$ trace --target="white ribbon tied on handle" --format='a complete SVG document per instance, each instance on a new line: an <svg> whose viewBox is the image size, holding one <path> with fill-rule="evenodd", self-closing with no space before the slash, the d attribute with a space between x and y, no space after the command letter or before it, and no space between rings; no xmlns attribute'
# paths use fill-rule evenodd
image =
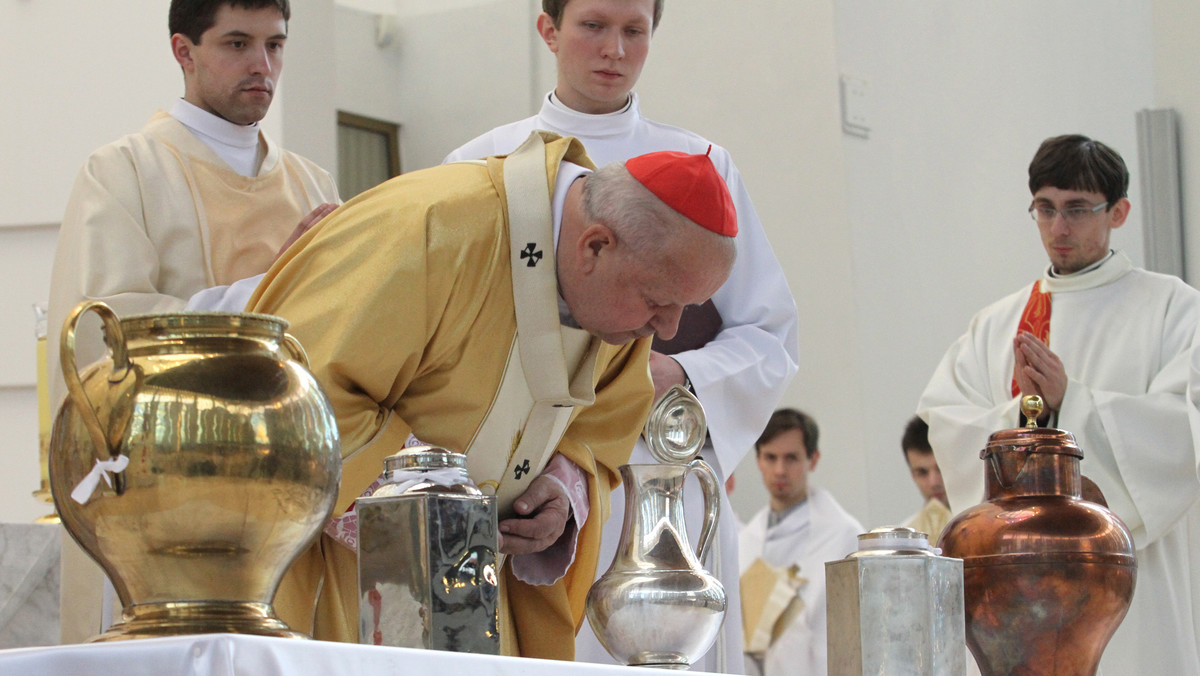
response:
<svg viewBox="0 0 1200 676"><path fill-rule="evenodd" d="M130 461L127 455L120 455L113 459L102 461L97 459L95 464L88 474L80 481L71 493L71 498L80 504L86 504L102 478L112 488L112 479L110 474L124 471Z"/></svg>

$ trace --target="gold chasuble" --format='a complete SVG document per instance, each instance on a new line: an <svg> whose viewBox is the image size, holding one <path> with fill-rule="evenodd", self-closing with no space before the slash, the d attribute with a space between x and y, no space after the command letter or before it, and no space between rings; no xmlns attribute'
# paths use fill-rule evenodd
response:
<svg viewBox="0 0 1200 676"><path fill-rule="evenodd" d="M522 436L483 439L496 425L490 414L505 408L499 400L506 369L523 352L515 348L518 309L514 302L513 261L527 242L511 246L505 172L510 158L493 156L484 163L460 163L404 174L356 197L309 232L270 269L247 309L282 316L308 352L311 368L333 403L341 434L343 473L335 514L342 514L383 470L383 458L402 449L410 434L424 442L468 452L469 467L497 466L510 473ZM608 516L608 495L618 482L617 467L626 462L653 400L648 367L649 339L618 347L594 341L584 350L564 332L561 350L595 357L588 373L592 392L577 392L580 373L568 373L571 394L594 403L573 406L556 449L588 474L591 513L579 533L576 558L564 578L549 586L532 586L517 581L505 566L501 597L503 642L506 654L572 660L575 632L582 619L586 594L595 577L601 525ZM291 566L274 601L276 610L290 626L325 640L358 641L356 554L324 535ZM592 167L578 140L545 134L541 199L549 199L561 161ZM545 232L535 247L541 265L555 266L552 233ZM516 478L536 473L538 461L533 460ZM501 456L481 463L478 453ZM472 474L479 483L493 480Z"/></svg>

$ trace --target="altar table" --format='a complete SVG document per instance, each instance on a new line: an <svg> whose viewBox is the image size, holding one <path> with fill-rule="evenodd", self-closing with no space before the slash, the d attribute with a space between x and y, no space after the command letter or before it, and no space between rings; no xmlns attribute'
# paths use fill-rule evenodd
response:
<svg viewBox="0 0 1200 676"><path fill-rule="evenodd" d="M433 651L230 634L207 634L102 643L0 650L0 674L16 676L415 676L560 676L567 674L583 676L649 676L646 668L642 668Z"/></svg>

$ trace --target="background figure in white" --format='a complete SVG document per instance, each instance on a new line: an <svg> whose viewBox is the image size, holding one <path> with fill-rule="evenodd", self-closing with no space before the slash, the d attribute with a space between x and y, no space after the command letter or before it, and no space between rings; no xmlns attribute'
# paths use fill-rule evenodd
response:
<svg viewBox="0 0 1200 676"><path fill-rule="evenodd" d="M737 257L732 274L708 304L684 311L675 340L656 343L650 366L658 396L677 383L689 387L705 407L711 442L701 454L724 481L750 447L798 369L796 310L787 282L729 153L694 133L642 118L633 89L648 54L651 36L662 13L662 0L545 0L536 27L557 60L557 87L546 96L538 115L490 131L460 147L445 158L448 162L511 152L536 128L579 138L598 167L651 151L669 150L709 155L730 190L738 216ZM741 627L737 577L737 520L723 496L718 537L706 567L720 578L731 601L723 631L714 647L692 668L712 672L741 672ZM618 546L624 508L623 490L612 492L611 515L605 524L597 577L605 571ZM586 625L577 634L576 660L614 663ZM701 491L693 479L684 490L690 540L696 542L703 516ZM653 463L644 442L639 441L630 463Z"/></svg>
<svg viewBox="0 0 1200 676"><path fill-rule="evenodd" d="M1110 249L1110 233L1124 223L1131 207L1126 195L1130 175L1122 158L1110 147L1080 135L1066 135L1045 140L1029 165L1030 210L1050 262L1038 281L981 310L943 358L921 398L917 413L930 424L930 441L943 475L951 510L959 512L983 500L984 473L978 455L992 432L1020 425L1019 395L1040 394L1048 407L1041 424L1072 432L1084 454L1080 470L1097 484L1110 507L1131 529L1137 550L1139 576L1131 608L1104 653L1100 668L1107 674L1200 674L1200 653L1195 614L1200 608L1200 502L1200 490L1187 398L1187 379L1200 325L1200 292L1175 277L1136 269L1124 254Z"/></svg>
<svg viewBox="0 0 1200 676"><path fill-rule="evenodd" d="M827 672L827 635L825 581L825 562L841 559L857 549L857 536L864 531L861 524L842 508L827 490L809 485L808 478L820 459L818 426L810 416L798 410L785 408L775 411L755 446L757 463L769 495L769 504L752 518L741 531L739 546L742 572L760 558L771 566L783 568L796 564L804 581L798 591L800 607L797 613L782 620L787 626L775 628L779 635L763 655L747 656L747 672L764 676L824 676Z"/></svg>

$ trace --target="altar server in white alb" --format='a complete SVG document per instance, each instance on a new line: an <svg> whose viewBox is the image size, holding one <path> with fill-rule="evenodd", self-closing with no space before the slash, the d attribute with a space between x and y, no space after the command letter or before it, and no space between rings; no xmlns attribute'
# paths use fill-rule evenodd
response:
<svg viewBox="0 0 1200 676"><path fill-rule="evenodd" d="M68 313L83 300L102 300L121 315L182 310L190 297L199 291L265 272L287 243L333 209L339 197L332 177L317 165L269 140L258 124L268 111L282 68L290 11L288 0L172 0L169 11L170 48L183 73L185 91L168 112L157 111L142 130L103 146L89 157L77 176L61 226L51 278L49 326L61 327ZM100 571L73 548L64 553L63 642L80 641L100 632ZM77 332L76 359L81 367L104 355L99 322L82 324ZM51 402L63 401L66 390L58 358L48 359ZM48 355L58 355L59 331L48 332Z"/></svg>
<svg viewBox="0 0 1200 676"><path fill-rule="evenodd" d="M769 503L741 529L739 545L747 641L746 672L756 676L825 676L827 672L827 640L825 562L839 560L857 549L857 537L864 529L824 488L809 484L809 476L820 460L819 429L814 419L800 410L784 408L773 413L755 446L757 464L768 492Z"/></svg>
<svg viewBox="0 0 1200 676"><path fill-rule="evenodd" d="M646 119L641 114L637 95L632 93L648 54L651 38L663 12L663 0L545 0L536 28L557 61L557 86L544 99L538 115L494 129L462 146L445 158L448 162L511 152L536 128L579 138L598 166L655 151L668 150L709 155L732 195L738 218L737 259L729 279L706 305L685 310L676 339L667 342L656 338L650 364L657 397L677 383L690 388L705 407L711 443L702 455L722 477L728 476L751 447L798 369L797 320L793 298L739 173L726 150L689 131ZM721 578L730 602L722 637L694 668L709 672L740 671L740 621L737 589L736 518L723 497L717 548L719 561L706 561L707 568ZM620 489L612 493L612 518L605 524L598 574L603 574L615 554L622 524L625 497ZM586 626L577 636L576 660L607 663L614 662ZM703 520L701 492L694 484L685 489L689 530L695 539ZM654 463L640 439L630 463Z"/></svg>
<svg viewBox="0 0 1200 676"><path fill-rule="evenodd" d="M978 455L992 432L1020 425L1019 396L1039 394L1049 407L1042 424L1072 432L1084 454L1080 470L1100 487L1109 506L1132 530L1138 556L1138 578L1131 609L1105 651L1100 667L1107 674L1200 674L1196 613L1200 608L1200 503L1200 488L1187 402L1187 378L1200 324L1200 293L1175 277L1138 269L1124 253L1110 249L1110 233L1125 223L1131 207L1126 195L1129 177L1124 161L1112 148L1083 136L1071 135L1046 139L1029 165L1030 212L1050 261L1040 279L980 311L942 360L920 400L918 412L930 425L929 438L942 472L951 509L957 513L983 500L984 473Z"/></svg>

